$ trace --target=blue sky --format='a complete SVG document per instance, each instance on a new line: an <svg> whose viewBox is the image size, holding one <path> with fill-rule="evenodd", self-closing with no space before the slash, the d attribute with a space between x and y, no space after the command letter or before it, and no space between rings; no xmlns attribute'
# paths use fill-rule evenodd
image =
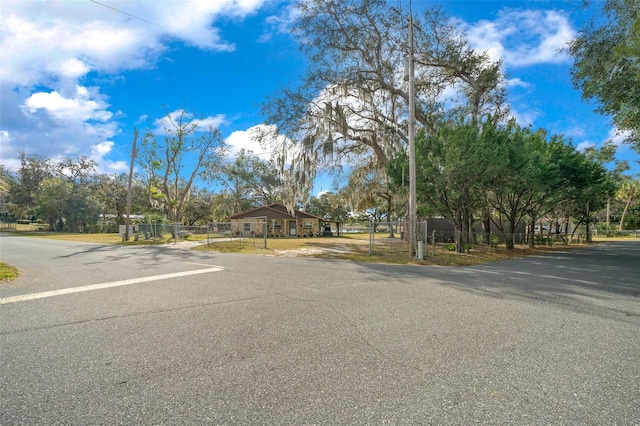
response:
<svg viewBox="0 0 640 426"><path fill-rule="evenodd" d="M128 172L133 128L152 129L164 115L183 109L220 128L233 153L243 148L261 151L249 138L249 129L263 123L259 104L286 84L296 84L305 69L305 60L288 30L292 17L290 1L249 0L171 1L84 0L62 1L0 1L0 163L16 171L19 150L51 158L88 156L98 161L100 173ZM439 1L460 28L466 31L472 46L503 60L509 77L509 100L517 122L569 136L577 147L599 146L608 139L620 140L609 119L592 112L597 105L585 103L570 82L571 59L558 52L588 17L599 11L600 1L589 10L579 8L581 1ZM639 157L623 145L618 156L633 161ZM413 9L417 11L437 3L413 0ZM392 0L391 5L408 8L409 1Z"/></svg>

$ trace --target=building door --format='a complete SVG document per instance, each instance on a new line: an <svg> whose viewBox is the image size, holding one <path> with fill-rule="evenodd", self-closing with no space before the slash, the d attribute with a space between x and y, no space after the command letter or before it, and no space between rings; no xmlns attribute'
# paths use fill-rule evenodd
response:
<svg viewBox="0 0 640 426"><path fill-rule="evenodd" d="M292 236L296 236L297 234L297 222L295 221L290 221L289 224L290 222L289 229L290 227L289 235Z"/></svg>

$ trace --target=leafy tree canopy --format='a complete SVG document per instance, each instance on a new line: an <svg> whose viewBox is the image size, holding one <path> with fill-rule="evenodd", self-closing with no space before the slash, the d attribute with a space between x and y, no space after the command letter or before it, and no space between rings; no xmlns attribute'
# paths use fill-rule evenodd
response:
<svg viewBox="0 0 640 426"><path fill-rule="evenodd" d="M625 131L628 136L627 141L640 153L640 0L605 0L602 7L603 14L583 26L576 37L569 43L568 51L575 58L572 73L574 85L581 90L585 99L593 99L599 101L598 111L612 116L615 124L620 131Z"/></svg>
<svg viewBox="0 0 640 426"><path fill-rule="evenodd" d="M396 153L406 149L408 138L409 89L405 79L405 58L408 54L409 11L392 7L391 3L383 0L300 0L293 5L299 17L292 28L310 62L302 87L287 88L268 100L263 107L267 122L287 137L281 141L287 145L288 164L294 168L295 181L301 185L312 180L318 168L346 166L351 169L366 164L382 170ZM432 132L444 116L462 117L476 122L487 116L504 116L507 112L504 103L504 82L501 63L492 61L485 53L473 51L456 24L435 7L413 18L415 47L416 119L420 126ZM443 94L447 88L458 95L454 102L445 102Z"/></svg>
<svg viewBox="0 0 640 426"><path fill-rule="evenodd" d="M152 198L163 211L167 213L172 221L177 222L182 221L182 212L191 193L191 189L196 179L209 180L218 172L220 162L226 151L224 140L218 128L204 126L188 112L181 110L166 116L163 120L163 130L161 136L149 131L143 138L140 155L138 162L147 173Z"/></svg>

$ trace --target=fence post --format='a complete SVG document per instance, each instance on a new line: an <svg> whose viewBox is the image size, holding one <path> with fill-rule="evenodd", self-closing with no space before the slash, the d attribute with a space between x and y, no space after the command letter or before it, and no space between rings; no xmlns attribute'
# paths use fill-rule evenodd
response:
<svg viewBox="0 0 640 426"><path fill-rule="evenodd" d="M428 251L428 222L429 221L425 220L424 225L424 235L425 239L424 243L427 248L425 251L425 255L428 255L426 254Z"/></svg>
<svg viewBox="0 0 640 426"><path fill-rule="evenodd" d="M435 256L435 236L436 232L435 228L432 232L432 256Z"/></svg>
<svg viewBox="0 0 640 426"><path fill-rule="evenodd" d="M373 253L373 221L374 220L370 219L369 224L369 255L371 256Z"/></svg>

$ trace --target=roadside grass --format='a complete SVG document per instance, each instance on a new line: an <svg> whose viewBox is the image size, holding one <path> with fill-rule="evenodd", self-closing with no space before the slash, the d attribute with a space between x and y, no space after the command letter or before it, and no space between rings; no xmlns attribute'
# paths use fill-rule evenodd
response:
<svg viewBox="0 0 640 426"><path fill-rule="evenodd" d="M461 254L448 250L445 244L436 244L435 249L430 245L424 247L425 257L422 261L408 255L408 246L398 238L389 240L386 234L375 234L373 252L369 254L369 234L347 234L341 237L287 238L269 238L264 249L264 238L235 238L231 240L222 235L210 235L212 243L206 244L207 235L192 234L178 240L177 245L187 242L200 242L194 250L246 254L254 254L287 257L308 257L376 263L453 266L467 266L558 251L562 251L586 246L582 244L563 245L557 244L550 246L537 245L534 249L518 245L514 250L508 251L504 246L492 247L475 245L466 253ZM175 240L168 234L156 239L142 239L123 242L118 234L103 234L59 233L39 230L38 225L18 225L16 231L8 231L13 234L41 238L103 244L142 245L172 244ZM603 237L594 238L595 243L604 242L638 240L634 237Z"/></svg>
<svg viewBox="0 0 640 426"><path fill-rule="evenodd" d="M121 237L116 233L79 233L55 232L43 230L43 226L34 224L30 225L18 224L15 231L4 231L10 234L20 236L41 238L46 239L105 244L143 245L163 244L174 240L170 238L163 238L151 240L145 240L143 239L136 241L131 236L129 241L123 242Z"/></svg>
<svg viewBox="0 0 640 426"><path fill-rule="evenodd" d="M640 240L640 237L637 237L633 235L625 236L608 236L604 235L606 236L594 236L593 239L594 242L614 242Z"/></svg>
<svg viewBox="0 0 640 426"><path fill-rule="evenodd" d="M18 277L20 274L17 268L14 267L4 262L0 262L0 282L8 281Z"/></svg>
<svg viewBox="0 0 640 426"><path fill-rule="evenodd" d="M286 257L309 257L373 263L451 266L468 266L562 250L578 247L586 247L582 245L568 245L540 246L533 249L517 246L512 252L502 247L475 246L466 253L461 254L448 250L446 245L437 244L434 251L432 246L425 247L425 260L419 260L409 255L407 245L399 240L389 242L387 238L381 235L376 236L373 252L369 254L369 234L358 234L338 237L268 239L266 248L264 248L264 239L235 239L231 241L216 241L198 246L194 250L247 254L256 254Z"/></svg>

